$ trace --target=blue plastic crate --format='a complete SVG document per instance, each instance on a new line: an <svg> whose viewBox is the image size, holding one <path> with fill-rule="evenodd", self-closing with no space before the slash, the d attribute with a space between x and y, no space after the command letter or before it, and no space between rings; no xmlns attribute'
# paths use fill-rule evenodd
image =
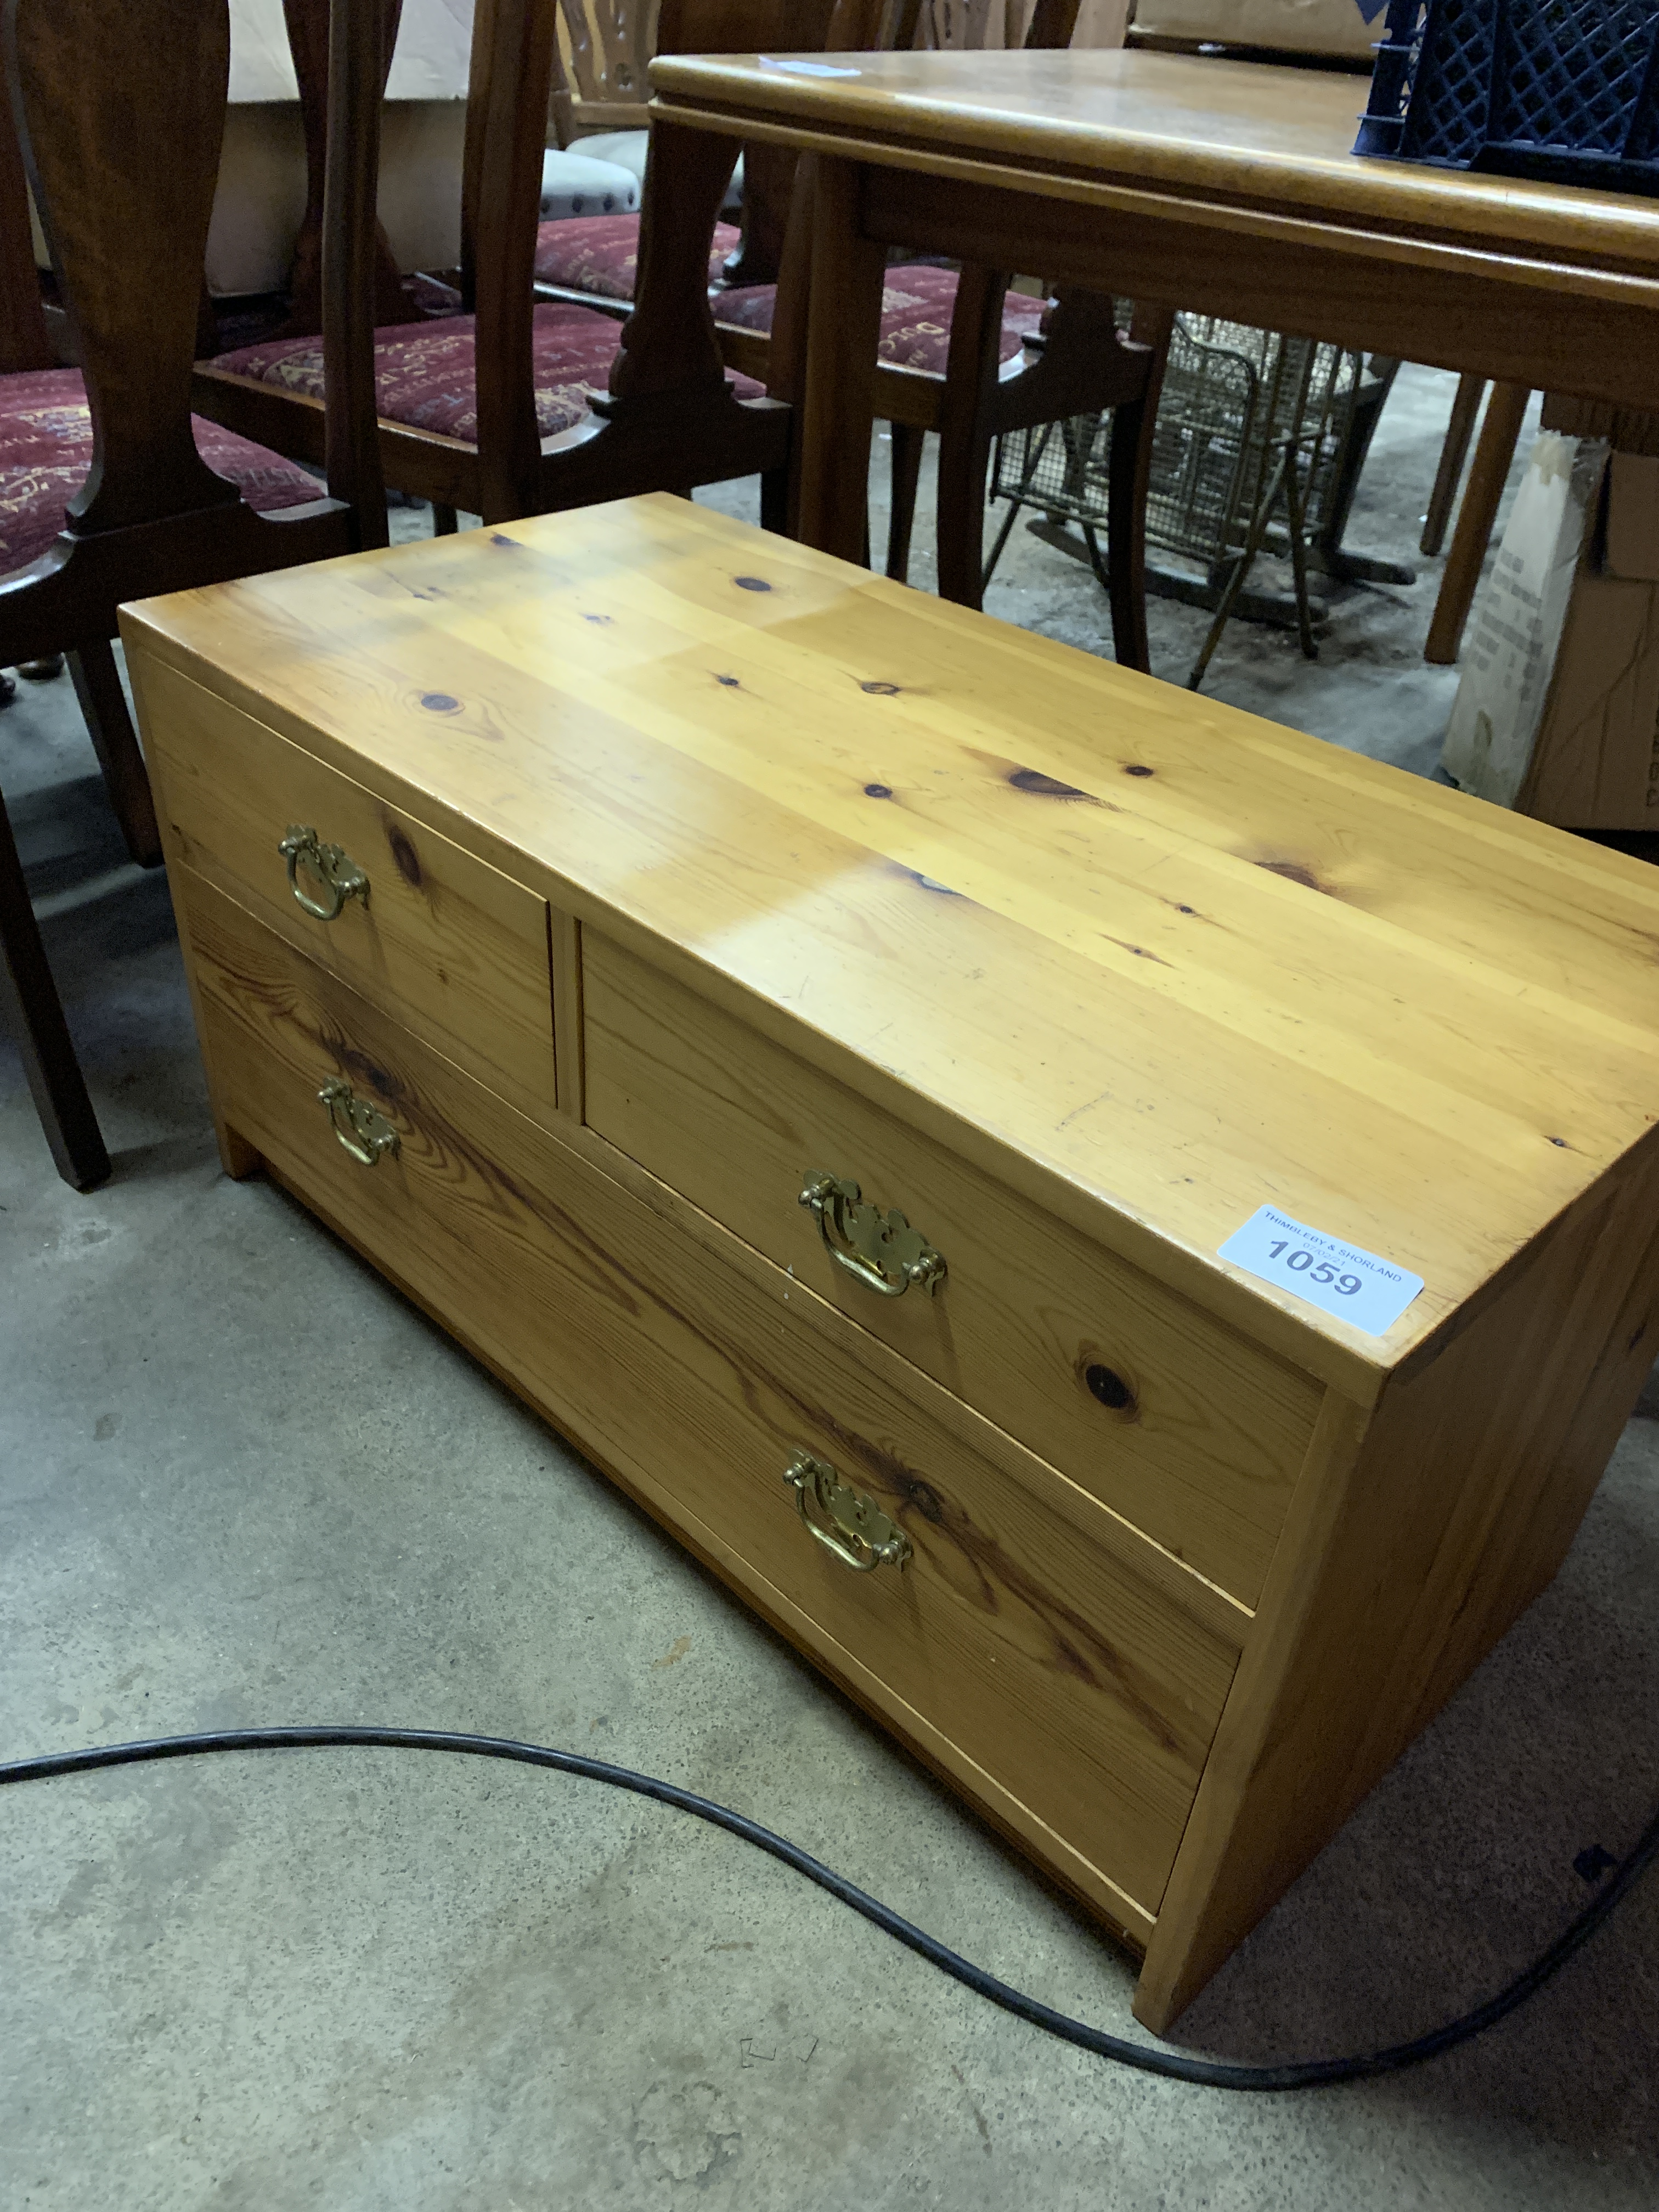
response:
<svg viewBox="0 0 1659 2212"><path fill-rule="evenodd" d="M1380 46L1356 153L1456 168L1492 171L1637 191L1659 192L1659 0L1389 0L1385 37Z"/></svg>

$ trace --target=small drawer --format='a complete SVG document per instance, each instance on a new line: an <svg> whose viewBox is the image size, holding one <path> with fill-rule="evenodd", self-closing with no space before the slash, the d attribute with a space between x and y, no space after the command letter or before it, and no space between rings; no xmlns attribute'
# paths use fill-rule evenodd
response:
<svg viewBox="0 0 1659 2212"><path fill-rule="evenodd" d="M545 900L153 658L144 665L146 730L173 854L246 906L311 957L390 1006L530 1113L544 1119L557 1105L549 908Z"/></svg>
<svg viewBox="0 0 1659 2212"><path fill-rule="evenodd" d="M675 1225L672 1204L648 1205L581 1152L550 1137L212 891L186 877L183 884L216 1105L230 1127L363 1250L623 1481L815 1657L1128 1935L1146 1941L1237 1664L1237 1645L1210 1616L1231 1611L1068 1485L1007 1447L1030 1481L963 1439L966 1425L1000 1452L1005 1443L920 1376L903 1394L873 1370L858 1334L732 1240L729 1261ZM1207 1611L1174 1603L1174 1587L1203 1596ZM908 1557L870 1563L886 1537ZM319 1091L340 1082L354 1094L324 1103Z"/></svg>
<svg viewBox="0 0 1659 2212"><path fill-rule="evenodd" d="M1255 1605L1323 1394L1315 1382L942 1148L588 929L583 938L585 1115L592 1128L1243 1604ZM913 1237L888 1237L876 1259L888 1279L878 1286L856 1240L875 1224L835 1193L814 1212L799 1202L812 1175L857 1186L864 1207L902 1213Z"/></svg>

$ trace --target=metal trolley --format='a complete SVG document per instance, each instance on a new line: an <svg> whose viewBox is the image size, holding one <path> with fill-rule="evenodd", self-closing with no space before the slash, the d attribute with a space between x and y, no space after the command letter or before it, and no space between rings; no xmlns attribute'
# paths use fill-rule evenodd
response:
<svg viewBox="0 0 1659 2212"><path fill-rule="evenodd" d="M1327 572L1410 582L1413 572L1341 552L1338 544L1365 447L1397 363L1367 362L1358 351L1186 313L1175 319L1154 437L1146 524L1147 545L1203 564L1201 579L1152 570L1150 584L1214 608L1213 623L1187 681L1197 688L1263 547L1291 559L1296 620L1304 655L1316 657L1308 578L1310 554ZM1102 586L1106 572L1096 532L1106 517L1108 416L1092 414L1022 432L998 441L991 497L1010 502L989 557L994 568L1022 506L1042 511L1052 523L1077 522Z"/></svg>

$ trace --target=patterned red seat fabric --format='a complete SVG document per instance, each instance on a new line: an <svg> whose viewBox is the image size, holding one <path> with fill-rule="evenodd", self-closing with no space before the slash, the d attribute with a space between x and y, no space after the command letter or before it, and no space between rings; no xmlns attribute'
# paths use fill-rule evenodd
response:
<svg viewBox="0 0 1659 2212"><path fill-rule="evenodd" d="M948 355L951 320L957 289L957 272L927 264L904 264L886 270L878 360L885 365L944 374ZM775 301L775 286L741 287L715 294L712 302L717 321L763 334L769 333ZM1037 331L1046 302L1010 291L1005 301L999 358L1005 363L1019 352L1026 337Z"/></svg>
<svg viewBox="0 0 1659 2212"><path fill-rule="evenodd" d="M381 420L476 444L477 430L474 363L475 322L471 316L458 316L379 329L375 334L377 402ZM611 316L561 303L543 303L534 310L532 359L535 401L539 434L545 438L573 427L587 416L589 393L605 391L623 325ZM324 372L321 338L267 342L215 357L213 368L322 400ZM728 379L738 398L760 398L764 388L752 380L734 374Z"/></svg>
<svg viewBox="0 0 1659 2212"><path fill-rule="evenodd" d="M607 216L572 217L547 222L539 225L534 266L535 281L619 301L632 301L635 284L640 217L636 212ZM730 224L716 223L708 265L708 283L717 283L724 260L741 244L741 229Z"/></svg>
<svg viewBox="0 0 1659 2212"><path fill-rule="evenodd" d="M21 373L0 378L0 574L24 568L46 551L64 527L66 507L87 478L93 460L94 438L82 375L73 368ZM202 417L192 422L198 451L209 466L239 486L250 506L264 513L295 506L325 496L323 484L295 465Z"/></svg>

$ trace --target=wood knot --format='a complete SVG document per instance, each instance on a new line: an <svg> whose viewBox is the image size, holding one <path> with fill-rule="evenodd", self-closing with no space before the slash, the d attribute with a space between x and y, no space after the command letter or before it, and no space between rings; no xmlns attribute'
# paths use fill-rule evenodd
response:
<svg viewBox="0 0 1659 2212"><path fill-rule="evenodd" d="M1102 1405L1116 1413L1132 1413L1136 1407L1136 1399L1132 1387L1116 1370L1097 1361L1091 1361L1083 1368L1083 1381L1092 1396Z"/></svg>
<svg viewBox="0 0 1659 2212"><path fill-rule="evenodd" d="M1010 787L1026 794L1047 797L1070 802L1097 803L1089 793L1032 769L1020 768L1012 772L1006 778Z"/></svg>

